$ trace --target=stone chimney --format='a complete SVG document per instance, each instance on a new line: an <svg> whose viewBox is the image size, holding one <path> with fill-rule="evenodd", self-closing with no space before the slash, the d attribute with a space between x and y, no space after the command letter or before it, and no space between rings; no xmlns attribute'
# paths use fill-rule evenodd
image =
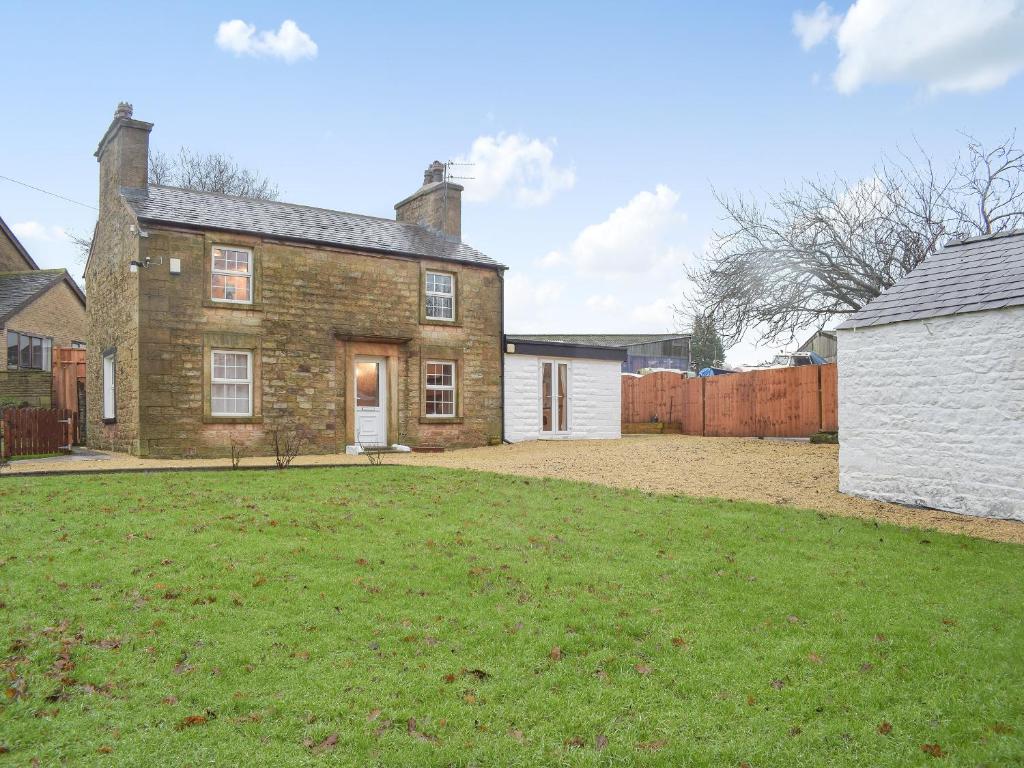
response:
<svg viewBox="0 0 1024 768"><path fill-rule="evenodd" d="M441 234L455 242L461 240L461 194L464 188L460 185L445 180L445 165L435 160L424 172L423 185L414 193L395 205L396 221L416 224Z"/></svg>
<svg viewBox="0 0 1024 768"><path fill-rule="evenodd" d="M115 199L122 188L146 190L148 179L149 135L154 124L133 119L133 109L131 104L121 101L115 111L113 120L100 142L95 154L100 166L100 205L101 211Z"/></svg>

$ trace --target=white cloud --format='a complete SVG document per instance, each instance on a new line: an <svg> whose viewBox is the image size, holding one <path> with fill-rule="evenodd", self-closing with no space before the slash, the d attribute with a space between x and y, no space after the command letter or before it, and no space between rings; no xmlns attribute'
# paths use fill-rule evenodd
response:
<svg viewBox="0 0 1024 768"><path fill-rule="evenodd" d="M570 168L557 167L554 162L555 140L543 141L518 134L499 134L495 136L480 136L473 143L468 155L457 158L458 162L471 163L464 175L474 177L465 183L465 200L473 202L487 202L509 191L518 204L526 206L541 205L549 201L557 191L573 188L575 181L575 172Z"/></svg>
<svg viewBox="0 0 1024 768"><path fill-rule="evenodd" d="M794 30L805 50L822 41L822 29L827 25L826 37L834 31L839 57L833 80L839 93L850 94L871 83L913 82L923 84L929 92L976 92L1000 87L1024 68L1024 0L858 0L848 10L836 28L828 6L819 5L813 14L794 14Z"/></svg>
<svg viewBox="0 0 1024 768"><path fill-rule="evenodd" d="M631 314L633 320L654 332L673 329L674 325L674 314L673 305L680 300L661 297L649 303L639 305L634 307Z"/></svg>
<svg viewBox="0 0 1024 768"><path fill-rule="evenodd" d="M541 332L554 326L564 307L561 301L565 287L562 282L550 280L536 281L524 272L510 273L505 280L505 309L507 326L521 332Z"/></svg>
<svg viewBox="0 0 1024 768"><path fill-rule="evenodd" d="M665 185L657 185L654 192L643 191L635 195L626 205L615 210L602 222L588 226L580 232L570 248L571 258L581 272L612 275L647 271L667 261L676 261L678 252L666 245L667 236L671 234L673 226L684 221L686 216L676 211L679 195Z"/></svg>
<svg viewBox="0 0 1024 768"><path fill-rule="evenodd" d="M537 265L545 269L548 269L560 266L566 263L567 260L565 256L561 251L553 250L548 253L536 261Z"/></svg>
<svg viewBox="0 0 1024 768"><path fill-rule="evenodd" d="M36 221L27 221L12 224L11 229L18 238L24 240L31 240L43 242L56 241L64 241L69 240L66 232L62 227L56 226L48 226Z"/></svg>
<svg viewBox="0 0 1024 768"><path fill-rule="evenodd" d="M621 309L622 303L617 297L611 294L598 294L589 296L585 302L586 308L602 313L613 312Z"/></svg>
<svg viewBox="0 0 1024 768"><path fill-rule="evenodd" d="M239 19L234 19L220 23L215 40L219 48L239 55L264 56L279 58L291 63L304 58L316 58L318 51L318 46L306 32L302 31L293 20L284 20L277 31L265 30L258 32L255 26Z"/></svg>
<svg viewBox="0 0 1024 768"><path fill-rule="evenodd" d="M808 14L798 11L794 13L792 18L793 32L800 40L801 46L804 50L809 50L821 43L834 32L838 29L843 17L839 14L834 14L827 3L821 2L812 13Z"/></svg>

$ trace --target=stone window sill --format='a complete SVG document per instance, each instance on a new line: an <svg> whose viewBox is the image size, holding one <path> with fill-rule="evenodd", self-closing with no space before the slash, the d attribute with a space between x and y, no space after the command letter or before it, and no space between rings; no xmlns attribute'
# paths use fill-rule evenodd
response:
<svg viewBox="0 0 1024 768"><path fill-rule="evenodd" d="M432 417L422 416L418 419L420 424L439 424L443 425L450 424L461 424L465 421L463 417Z"/></svg>
<svg viewBox="0 0 1024 768"><path fill-rule="evenodd" d="M263 418L261 415L245 417L228 417L204 415L203 419L203 423L212 424L259 424L263 423Z"/></svg>
<svg viewBox="0 0 1024 768"><path fill-rule="evenodd" d="M452 320L433 319L424 317L420 317L420 325L429 325L461 328L463 324L460 319Z"/></svg>
<svg viewBox="0 0 1024 768"><path fill-rule="evenodd" d="M118 419L114 418L105 418L101 420L103 424L108 425L116 424Z"/></svg>
<svg viewBox="0 0 1024 768"><path fill-rule="evenodd" d="M206 297L203 301L203 306L209 308L261 312L263 311L263 306L261 302L254 302L249 304L243 303L216 301Z"/></svg>

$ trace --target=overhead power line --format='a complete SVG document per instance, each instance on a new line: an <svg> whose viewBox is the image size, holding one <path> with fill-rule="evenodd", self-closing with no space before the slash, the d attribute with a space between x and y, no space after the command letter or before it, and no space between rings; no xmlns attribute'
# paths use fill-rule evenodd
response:
<svg viewBox="0 0 1024 768"><path fill-rule="evenodd" d="M2 179L65 201L74 204L87 208L98 211L97 207L75 200L51 191L29 184L25 182L2 175L0 175L0 179Z"/></svg>

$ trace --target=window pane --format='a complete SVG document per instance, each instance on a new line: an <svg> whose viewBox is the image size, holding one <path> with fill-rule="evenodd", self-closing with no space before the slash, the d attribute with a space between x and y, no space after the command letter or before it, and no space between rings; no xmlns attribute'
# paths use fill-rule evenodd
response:
<svg viewBox="0 0 1024 768"><path fill-rule="evenodd" d="M451 294L453 289L452 282L452 278L451 274L431 273L428 272L426 276L426 290L429 292L436 292L440 293Z"/></svg>
<svg viewBox="0 0 1024 768"><path fill-rule="evenodd" d="M31 359L30 338L21 334L20 339L20 367L25 368L31 368Z"/></svg>
<svg viewBox="0 0 1024 768"><path fill-rule="evenodd" d="M244 302L250 301L250 286L251 278L247 276L213 274L211 294L213 299Z"/></svg>
<svg viewBox="0 0 1024 768"><path fill-rule="evenodd" d="M213 251L213 270L248 274L250 270L250 254L245 251L215 248Z"/></svg>
<svg viewBox="0 0 1024 768"><path fill-rule="evenodd" d="M115 359L113 355L103 356L103 418L108 419L115 418Z"/></svg>
<svg viewBox="0 0 1024 768"><path fill-rule="evenodd" d="M213 413L220 415L238 415L245 416L250 414L249 396L250 392L250 384L222 384L216 383L211 386L212 401L211 405Z"/></svg>
<svg viewBox="0 0 1024 768"><path fill-rule="evenodd" d="M454 377L453 373L454 365L450 363L428 363L426 369L426 387L453 387Z"/></svg>
<svg viewBox="0 0 1024 768"><path fill-rule="evenodd" d="M379 407L379 362L357 362L356 367L356 407Z"/></svg>
<svg viewBox="0 0 1024 768"><path fill-rule="evenodd" d="M40 370L43 368L42 345L42 339L37 337L31 337L31 360L30 367L36 370Z"/></svg>
<svg viewBox="0 0 1024 768"><path fill-rule="evenodd" d="M42 350L43 356L43 370L50 371L52 367L52 339L47 338L43 340Z"/></svg>
<svg viewBox="0 0 1024 768"><path fill-rule="evenodd" d="M7 336L7 367L17 368L19 364L19 338L17 333L8 331Z"/></svg>
<svg viewBox="0 0 1024 768"><path fill-rule="evenodd" d="M426 390L425 411L426 415L439 416L454 416L455 410L454 411L455 395L454 390L450 389L443 390L437 389L430 389Z"/></svg>
<svg viewBox="0 0 1024 768"><path fill-rule="evenodd" d="M449 296L438 296L428 295L426 298L426 313L428 318L445 319L453 319L453 298Z"/></svg>
<svg viewBox="0 0 1024 768"><path fill-rule="evenodd" d="M552 363L542 363L542 370L541 398L542 402L542 431L547 432L552 431Z"/></svg>
<svg viewBox="0 0 1024 768"><path fill-rule="evenodd" d="M558 366L558 401L557 405L558 417L558 427L559 431L567 431L567 364L561 363Z"/></svg>
<svg viewBox="0 0 1024 768"><path fill-rule="evenodd" d="M221 380L249 381L249 354L242 352L224 352L214 351L213 356L213 379Z"/></svg>

